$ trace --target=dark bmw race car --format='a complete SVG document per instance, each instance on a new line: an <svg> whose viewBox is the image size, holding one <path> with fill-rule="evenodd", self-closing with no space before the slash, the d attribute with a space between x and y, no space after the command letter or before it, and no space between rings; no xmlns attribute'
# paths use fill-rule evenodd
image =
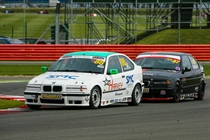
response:
<svg viewBox="0 0 210 140"><path fill-rule="evenodd" d="M187 53L173 52L145 52L138 55L134 60L135 64L142 66L143 74L143 81L145 85L144 92L142 97L142 101L145 100L173 100L174 102L178 102L187 98L194 98L194 100L203 100L205 91L205 86L206 84L205 79L205 75L203 67L199 63L192 55Z"/></svg>

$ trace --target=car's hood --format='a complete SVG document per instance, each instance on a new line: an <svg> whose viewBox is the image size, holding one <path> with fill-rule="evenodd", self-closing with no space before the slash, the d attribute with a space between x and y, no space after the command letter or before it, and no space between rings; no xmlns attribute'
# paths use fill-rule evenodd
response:
<svg viewBox="0 0 210 140"><path fill-rule="evenodd" d="M169 79L169 78L179 72L174 70L169 70L155 69L143 69L143 79L156 79L160 80L165 79Z"/></svg>
<svg viewBox="0 0 210 140"><path fill-rule="evenodd" d="M45 73L33 78L33 79L28 82L31 84L51 84L68 85L78 85L85 84L89 83L94 80L100 79L102 75L100 74L89 73L85 73L67 72L47 72Z"/></svg>

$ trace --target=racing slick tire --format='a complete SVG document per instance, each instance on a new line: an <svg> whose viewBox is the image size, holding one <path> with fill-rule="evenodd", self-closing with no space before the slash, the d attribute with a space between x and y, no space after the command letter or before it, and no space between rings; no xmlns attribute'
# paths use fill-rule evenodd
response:
<svg viewBox="0 0 210 140"><path fill-rule="evenodd" d="M40 105L31 105L27 104L28 108L29 108L33 110L37 110L42 106Z"/></svg>
<svg viewBox="0 0 210 140"><path fill-rule="evenodd" d="M181 93L180 89L180 85L177 81L174 88L174 90L173 101L177 103L178 102L180 101Z"/></svg>
<svg viewBox="0 0 210 140"><path fill-rule="evenodd" d="M132 93L131 101L132 100L131 102L128 102L128 105L131 106L138 106L141 100L142 95L142 91L140 85L138 84L136 84Z"/></svg>
<svg viewBox="0 0 210 140"><path fill-rule="evenodd" d="M198 98L194 98L194 100L203 100L204 96L204 86L201 82L198 90Z"/></svg>
<svg viewBox="0 0 210 140"><path fill-rule="evenodd" d="M91 91L90 100L89 104L90 108L95 109L99 107L101 103L101 94L100 89L96 86L94 87L93 87Z"/></svg>

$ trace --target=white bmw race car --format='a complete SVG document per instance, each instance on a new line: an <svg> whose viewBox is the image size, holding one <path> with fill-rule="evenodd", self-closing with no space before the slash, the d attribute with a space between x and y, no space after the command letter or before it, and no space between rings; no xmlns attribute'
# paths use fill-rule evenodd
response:
<svg viewBox="0 0 210 140"><path fill-rule="evenodd" d="M40 75L35 77L28 82L26 89L24 92L25 103L29 108L34 109L39 109L42 105L59 106L88 106L92 108L97 108L101 106L105 106L119 102L124 102L130 105L136 106L140 103L143 91L144 85L142 77L142 71L141 66L137 66L129 57L124 54L113 52L91 51L86 51L82 52L74 52L65 54L56 61L50 68L42 67L44 73Z"/></svg>

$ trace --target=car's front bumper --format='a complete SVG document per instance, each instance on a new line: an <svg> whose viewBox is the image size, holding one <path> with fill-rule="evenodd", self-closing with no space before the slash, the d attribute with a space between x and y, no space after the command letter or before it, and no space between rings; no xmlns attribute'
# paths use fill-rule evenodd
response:
<svg viewBox="0 0 210 140"><path fill-rule="evenodd" d="M171 87L165 88L160 88L162 87L157 88L145 87L144 91L148 91L147 92L143 92L142 100L173 100L174 90L174 88L169 88Z"/></svg>
<svg viewBox="0 0 210 140"><path fill-rule="evenodd" d="M78 93L77 94L61 93L57 94L53 93L54 94L48 93L36 93L24 92L25 104L34 105L45 105L62 106L89 106L89 102L90 94ZM46 98L43 98L43 94L47 95Z"/></svg>

